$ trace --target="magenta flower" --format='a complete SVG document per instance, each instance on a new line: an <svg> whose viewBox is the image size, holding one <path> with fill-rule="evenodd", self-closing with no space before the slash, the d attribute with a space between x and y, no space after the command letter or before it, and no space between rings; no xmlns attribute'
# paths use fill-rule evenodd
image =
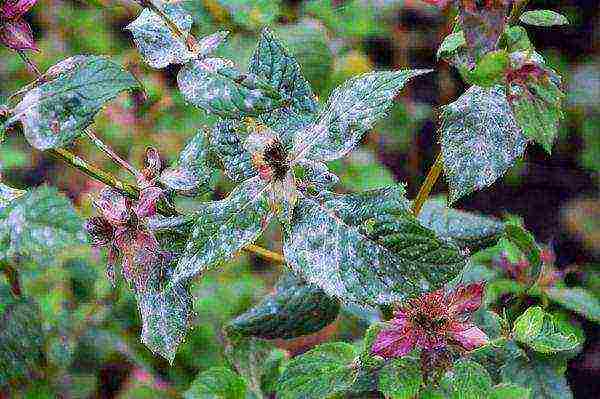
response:
<svg viewBox="0 0 600 399"><path fill-rule="evenodd" d="M387 358L392 358L405 356L415 347L428 351L441 349L451 345L460 347L466 350L472 350L484 345L489 341L485 333L469 320L472 313L480 307L483 300L484 282L480 282L458 287L455 291L447 292L440 290L425 294L409 302L406 306L396 310L388 328L383 329L376 338L372 347L372 353Z"/></svg>
<svg viewBox="0 0 600 399"><path fill-rule="evenodd" d="M9 48L16 51L31 50L37 51L38 49L35 43L32 30L28 23L22 19L23 15L31 9L35 5L37 0L6 0L0 7L0 42Z"/></svg>

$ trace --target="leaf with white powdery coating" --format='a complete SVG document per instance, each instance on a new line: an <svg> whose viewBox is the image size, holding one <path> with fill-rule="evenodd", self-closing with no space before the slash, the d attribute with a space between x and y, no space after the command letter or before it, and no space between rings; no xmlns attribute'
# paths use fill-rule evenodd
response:
<svg viewBox="0 0 600 399"><path fill-rule="evenodd" d="M530 25L547 27L559 25L568 25L569 23L568 19L563 15L551 10L534 10L532 11L528 11L523 13L520 17L520 22Z"/></svg>
<svg viewBox="0 0 600 399"><path fill-rule="evenodd" d="M0 182L0 211L6 208L12 202L27 193L25 192L27 191L12 188Z"/></svg>
<svg viewBox="0 0 600 399"><path fill-rule="evenodd" d="M172 364L178 347L183 341L190 324L192 312L192 298L187 288L182 284L177 283L164 287L154 282L154 286L150 286L143 292L137 294L138 306L142 320L142 329L141 340L153 353L161 355Z"/></svg>
<svg viewBox="0 0 600 399"><path fill-rule="evenodd" d="M201 129L193 138L189 140L185 147L181 152L177 161L170 167L166 169L161 173L160 180L166 187L182 195L198 195L210 191L208 184L211 174L211 170L207 163L208 152L207 147L207 134Z"/></svg>
<svg viewBox="0 0 600 399"><path fill-rule="evenodd" d="M320 287L328 294L349 302L366 305L381 305L401 301L409 296L441 287L464 267L464 256L455 245L437 238L434 232L420 225L407 208L406 203L398 202L393 189L380 189L357 194L341 195L323 193L321 198L311 198L301 195L297 204L291 225L284 231L284 257L295 272L305 277L307 281Z"/></svg>
<svg viewBox="0 0 600 399"><path fill-rule="evenodd" d="M516 122L502 88L496 87L489 89L473 86L456 101L444 107L441 114L441 139L444 169L450 188L450 196L449 200L451 204L460 198L482 188L489 186L505 173L523 153L526 147L527 141Z"/></svg>
<svg viewBox="0 0 600 399"><path fill-rule="evenodd" d="M393 104L393 99L411 78L431 72L431 70L401 70L394 71L371 72L350 79L333 91L323 109L319 112L315 122L299 132L295 138L294 149L298 160L305 157L313 160L328 161L343 157L358 145L364 134L368 130L380 119L385 116Z"/></svg>
<svg viewBox="0 0 600 399"><path fill-rule="evenodd" d="M18 257L32 258L40 265L48 264L49 260L57 257L61 251L71 245L80 244L84 242L83 222L75 212L70 201L54 188L43 186L33 190L13 201L5 208L0 211L0 259Z"/></svg>
<svg viewBox="0 0 600 399"><path fill-rule="evenodd" d="M179 37L160 16L154 11L145 7L139 16L125 28L133 34L134 41L146 63L154 68L160 69L166 67L171 64L182 64L192 59L197 57L197 55L188 50L185 38ZM180 31L187 35L190 33L193 21L192 17L181 5L165 3L158 6L169 19L172 23L178 27Z"/></svg>
<svg viewBox="0 0 600 399"><path fill-rule="evenodd" d="M16 298L11 294L6 286L0 286L0 388L11 383L28 381L32 374L44 368L44 339L39 306L30 299L22 297Z"/></svg>
<svg viewBox="0 0 600 399"><path fill-rule="evenodd" d="M514 383L527 388L531 389L531 398L540 399L567 399L574 398L565 377L566 363L563 359L543 357L532 352L527 358L521 357L509 360L501 369L502 380L505 382Z"/></svg>
<svg viewBox="0 0 600 399"><path fill-rule="evenodd" d="M560 324L556 323L552 315L543 311L539 306L528 308L515 322L513 328L513 335L516 340L527 345L536 351L545 354L571 350L577 347L581 343L573 333L560 331Z"/></svg>
<svg viewBox="0 0 600 399"><path fill-rule="evenodd" d="M320 345L290 361L280 377L277 388L278 397L285 399L331 398L350 389L356 377L356 371L352 367L352 363L356 355L353 345L341 342L336 342Z"/></svg>
<svg viewBox="0 0 600 399"><path fill-rule="evenodd" d="M204 203L197 207L192 235L186 246L185 250L174 271L173 281L179 282L188 280L196 276L228 259L245 246L253 242L267 226L272 216L268 195L268 184L258 177L254 177L237 186L225 199L216 202Z"/></svg>
<svg viewBox="0 0 600 399"><path fill-rule="evenodd" d="M549 287L544 289L545 294L553 301L558 303L567 309L576 312L593 321L600 323L600 300L590 292L580 287L568 288Z"/></svg>
<svg viewBox="0 0 600 399"><path fill-rule="evenodd" d="M440 386L447 395L446 397L450 399L477 399L489 397L492 386L492 382L491 378L483 366L475 362L468 360L460 360L454 364L452 371L446 373L440 382Z"/></svg>
<svg viewBox="0 0 600 399"><path fill-rule="evenodd" d="M12 117L7 121L7 125L13 124L19 121L23 124L24 135L29 143L34 147L41 150L64 147L80 136L84 129L93 123L95 116L107 102L113 99L123 91L140 88L139 84L133 75L117 64L105 57L97 56L86 56L78 60L78 64L51 81L34 88L27 92L19 104L14 108Z"/></svg>
<svg viewBox="0 0 600 399"><path fill-rule="evenodd" d="M264 28L261 33L260 39L249 66L249 71L270 84L273 87L277 89L284 99L288 99L293 103L292 107L301 112L306 112L310 113L315 111L317 107L316 99L310 85L302 75L300 65L269 28Z"/></svg>
<svg viewBox="0 0 600 399"><path fill-rule="evenodd" d="M449 238L455 242L463 249L467 248L473 252L496 244L504 230L504 223L494 218L455 209L448 208L445 197L438 197L427 200L421 210L418 216L418 220L425 226L435 231L439 237Z"/></svg>
<svg viewBox="0 0 600 399"><path fill-rule="evenodd" d="M250 152L245 149L241 134L245 134L245 128L241 122L232 120L223 120L214 124L210 132L209 139L210 151L217 161L227 177L237 183L240 183L248 179L257 175L257 171L253 165Z"/></svg>
<svg viewBox="0 0 600 399"><path fill-rule="evenodd" d="M201 60L194 60L184 65L179 72L177 78L179 89L186 100L210 113L226 118L238 119L246 116L256 117L263 113L268 112L283 105L280 94L270 85L251 73L245 74L237 70L229 60L218 58L209 58Z"/></svg>

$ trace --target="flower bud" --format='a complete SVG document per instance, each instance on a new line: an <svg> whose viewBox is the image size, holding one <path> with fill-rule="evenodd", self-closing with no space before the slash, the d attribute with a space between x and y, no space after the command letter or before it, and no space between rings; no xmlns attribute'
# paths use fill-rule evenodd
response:
<svg viewBox="0 0 600 399"><path fill-rule="evenodd" d="M13 20L11 21L4 22L0 28L0 43L15 51L31 50L38 51L38 47L36 45L33 37L33 33L28 23L22 20Z"/></svg>
<svg viewBox="0 0 600 399"><path fill-rule="evenodd" d="M10 20L20 18L36 4L37 0L7 0L0 8L0 18L6 20Z"/></svg>

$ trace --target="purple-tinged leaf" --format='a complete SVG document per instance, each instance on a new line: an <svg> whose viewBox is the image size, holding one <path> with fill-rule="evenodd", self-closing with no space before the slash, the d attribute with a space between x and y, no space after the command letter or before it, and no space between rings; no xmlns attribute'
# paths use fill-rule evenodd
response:
<svg viewBox="0 0 600 399"><path fill-rule="evenodd" d="M496 49L500 37L504 30L508 8L508 0L486 0L482 2L478 2L474 0L459 0L459 18L464 34L467 46L474 61L476 62L487 53Z"/></svg>

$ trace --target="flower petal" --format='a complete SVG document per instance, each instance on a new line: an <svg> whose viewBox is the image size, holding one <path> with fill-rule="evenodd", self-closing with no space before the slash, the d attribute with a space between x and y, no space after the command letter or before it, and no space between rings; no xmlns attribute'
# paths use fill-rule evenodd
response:
<svg viewBox="0 0 600 399"><path fill-rule="evenodd" d="M28 11L36 4L37 0L7 0L0 8L0 17L7 19L15 19L20 17L24 15Z"/></svg>
<svg viewBox="0 0 600 399"><path fill-rule="evenodd" d="M452 338L457 341L467 350L472 350L487 344L489 340L487 336L483 331L473 324L469 323L454 323L454 325L450 327L449 333Z"/></svg>
<svg viewBox="0 0 600 399"><path fill-rule="evenodd" d="M485 281L479 281L481 282L472 283L465 286L463 285L458 286L455 291L450 294L449 301L449 311L451 315L458 316L463 316L472 313L478 309L482 304L485 285Z"/></svg>
<svg viewBox="0 0 600 399"><path fill-rule="evenodd" d="M141 191L139 200L135 207L135 212L138 217L141 218L154 216L156 213L156 209L158 202L162 195L163 191L159 187L151 186L146 188Z"/></svg>
<svg viewBox="0 0 600 399"><path fill-rule="evenodd" d="M0 28L0 42L9 48L16 51L31 50L37 51L38 49L34 40L33 33L28 23L22 20L6 21Z"/></svg>
<svg viewBox="0 0 600 399"><path fill-rule="evenodd" d="M395 326L391 328L383 330L379 333L374 342L371 349L372 353L387 359L405 356L407 354L414 348L416 340L409 328L400 328ZM407 325L404 322L404 327Z"/></svg>

